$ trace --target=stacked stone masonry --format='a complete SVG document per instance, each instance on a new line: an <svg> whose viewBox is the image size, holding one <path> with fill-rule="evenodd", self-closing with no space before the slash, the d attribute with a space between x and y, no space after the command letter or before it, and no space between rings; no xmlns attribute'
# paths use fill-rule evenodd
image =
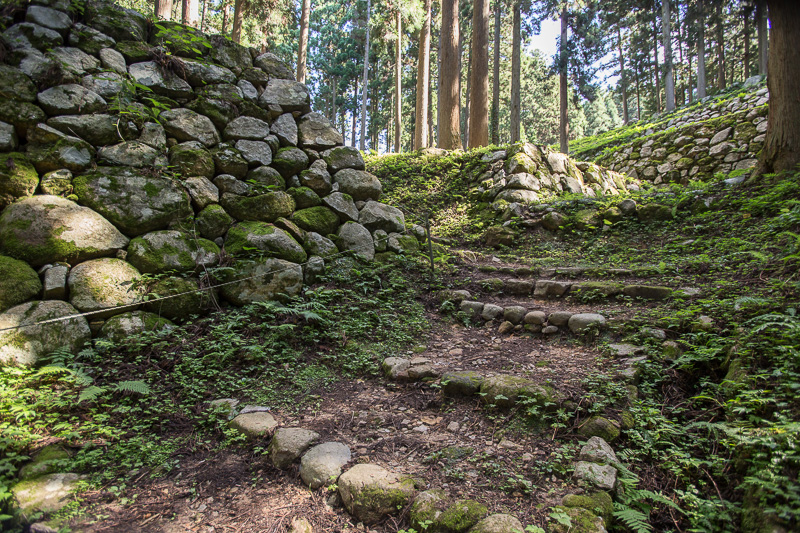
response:
<svg viewBox="0 0 800 533"><path fill-rule="evenodd" d="M722 101L714 105L697 106L664 121L662 130L648 129L637 139L597 158L595 162L636 180L649 181L657 185L664 183L678 183L685 184L699 176L712 176L717 173L728 173L738 170L747 171L756 165L759 152L763 146L767 126L768 104L769 96L767 88L759 85L755 79L749 80L743 94Z"/></svg>
<svg viewBox="0 0 800 533"><path fill-rule="evenodd" d="M63 0L33 0L27 10L3 21L2 45L8 50L0 74L0 330L86 312L95 314L40 326L0 331L0 362L30 364L57 348L77 348L96 335L119 339L145 329L171 327L171 322L204 311L222 300L236 305L296 295L344 251L371 261L377 252L400 252L417 248L416 239L407 237L403 212L380 202L381 183L365 170L361 152L343 145L343 137L324 116L311 110L309 91L277 57L171 22L150 23L142 14L103 0L88 0L82 12L70 12L70 3ZM245 278L250 280L149 304L145 292L166 296L186 293L213 282L231 282ZM208 268L230 264L209 281ZM141 282L145 273L160 276L152 285Z"/></svg>

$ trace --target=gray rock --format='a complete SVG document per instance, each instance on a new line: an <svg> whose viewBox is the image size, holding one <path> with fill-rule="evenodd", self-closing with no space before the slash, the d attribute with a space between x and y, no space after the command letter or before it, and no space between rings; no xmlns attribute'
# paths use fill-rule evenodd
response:
<svg viewBox="0 0 800 533"><path fill-rule="evenodd" d="M54 473L19 482L10 489L16 503L23 515L32 516L38 512L47 513L54 513L60 510L73 500L72 495L76 488L81 476L74 473Z"/></svg>
<svg viewBox="0 0 800 533"><path fill-rule="evenodd" d="M301 172L298 178L300 185L311 189L319 195L324 196L328 195L332 189L332 179L326 168L324 161L317 161L311 164L311 167Z"/></svg>
<svg viewBox="0 0 800 533"><path fill-rule="evenodd" d="M616 484L617 471L613 466L607 465L600 465L592 462L580 461L575 466L573 477L579 484L603 490L614 491Z"/></svg>
<svg viewBox="0 0 800 533"><path fill-rule="evenodd" d="M365 170L365 164L360 151L354 147L344 146L339 147L324 151L320 155L327 165L329 172L334 173L347 168L361 170Z"/></svg>
<svg viewBox="0 0 800 533"><path fill-rule="evenodd" d="M509 189L522 189L532 191L537 191L541 189L541 185L538 179L531 174L525 173L521 173L519 174L513 174L509 176L506 187Z"/></svg>
<svg viewBox="0 0 800 533"><path fill-rule="evenodd" d="M369 200L361 210L358 218L360 223L371 231L382 230L388 233L396 232L401 234L405 229L405 220L402 211L394 207L374 201Z"/></svg>
<svg viewBox="0 0 800 533"><path fill-rule="evenodd" d="M533 311L526 314L523 320L524 324L537 325L541 325L545 323L546 319L546 314L542 311Z"/></svg>
<svg viewBox="0 0 800 533"><path fill-rule="evenodd" d="M103 111L107 105L105 100L97 94L79 85L72 84L53 87L42 92L37 95L37 99L39 104L44 111L50 115L61 115L88 114Z"/></svg>
<svg viewBox="0 0 800 533"><path fill-rule="evenodd" d="M252 221L239 223L230 228L225 239L225 248L228 253L234 255L245 255L255 249L268 255L296 263L303 263L308 258L305 250L285 231L270 224Z"/></svg>
<svg viewBox="0 0 800 533"><path fill-rule="evenodd" d="M195 224L198 231L204 238L211 239L220 239L226 233L228 229L236 220L229 216L221 206L214 204L208 206L195 216ZM222 245L221 241L218 245Z"/></svg>
<svg viewBox="0 0 800 533"><path fill-rule="evenodd" d="M300 265L279 259L267 258L266 259L246 260L240 259L235 262L231 270L221 276L223 282L242 280L222 287L221 292L223 297L230 302L240 306L256 302L273 301L295 296L299 294L303 285L303 274Z"/></svg>
<svg viewBox="0 0 800 533"><path fill-rule="evenodd" d="M567 217L555 211L553 211L545 214L542 220L542 226L546 229L552 231L557 231L567 223Z"/></svg>
<svg viewBox="0 0 800 533"><path fill-rule="evenodd" d="M340 251L352 251L357 256L366 261L373 261L375 254L375 249L373 239L369 230L359 223L353 222L345 222L339 229L337 235L337 245Z"/></svg>
<svg viewBox="0 0 800 533"><path fill-rule="evenodd" d="M122 91L123 85L123 76L115 72L102 72L97 74L90 74L83 77L80 84L87 89L94 92L103 98L108 101L113 99Z"/></svg>
<svg viewBox="0 0 800 533"><path fill-rule="evenodd" d="M105 318L127 311L132 311L142 300L141 289L134 289L135 284L141 277L140 272L131 264L116 258L100 258L80 263L70 270L68 281L68 286L70 294L70 304L82 312L102 311L92 316L96 318Z"/></svg>
<svg viewBox="0 0 800 533"><path fill-rule="evenodd" d="M315 442L319 439L319 434L310 430L299 428L279 428L275 432L269 447L270 457L273 464L276 468L283 469L288 468L296 460Z"/></svg>
<svg viewBox="0 0 800 533"><path fill-rule="evenodd" d="M219 190L208 178L201 176L186 178L183 183L189 193L192 203L193 208L197 211L201 211L209 205L218 203L219 199Z"/></svg>
<svg viewBox="0 0 800 533"><path fill-rule="evenodd" d="M318 256L310 256L303 269L304 275L304 281L307 285L311 285L315 283L319 277L325 274L325 264L324 259Z"/></svg>
<svg viewBox="0 0 800 533"><path fill-rule="evenodd" d="M509 279L504 284L503 291L510 295L527 296L534 290L535 283L531 281L514 279Z"/></svg>
<svg viewBox="0 0 800 533"><path fill-rule="evenodd" d="M553 335L559 332L559 326L549 325L541 329L542 334L547 335Z"/></svg>
<svg viewBox="0 0 800 533"><path fill-rule="evenodd" d="M88 143L77 138L69 136L63 136L54 142L43 143L33 142L26 146L27 156L39 173L45 173L61 169L65 169L75 172L81 172L91 166L95 153L93 147ZM37 129L44 125L40 124Z"/></svg>
<svg viewBox="0 0 800 533"><path fill-rule="evenodd" d="M275 222L278 218L291 216L295 206L294 201L291 196L282 191L276 191L249 197L245 197L227 193L223 193L220 199L220 203L230 215L239 220L252 220L266 222Z"/></svg>
<svg viewBox="0 0 800 533"><path fill-rule="evenodd" d="M63 37L59 32L31 22L23 22L11 26L2 33L2 37L12 50L29 49L33 48L44 51L63 44Z"/></svg>
<svg viewBox="0 0 800 533"><path fill-rule="evenodd" d="M728 139L733 130L731 126L720 131L713 136L710 141L709 145L712 146L716 145Z"/></svg>
<svg viewBox="0 0 800 533"><path fill-rule="evenodd" d="M79 314L75 308L66 302L58 300L28 302L11 308L0 315L0 330L26 325L22 328L0 331L0 363L33 366L43 357L62 348L76 354L91 338L91 332L85 318L79 317L38 325L29 325L47 320L73 316Z"/></svg>
<svg viewBox="0 0 800 533"><path fill-rule="evenodd" d="M239 196L242 195L246 195L250 193L251 187L249 184L231 175L225 174L216 176L213 181L214 184L218 189L221 195L227 193Z"/></svg>
<svg viewBox="0 0 800 533"><path fill-rule="evenodd" d="M251 102L257 102L258 98L258 91L252 83L246 80L240 79L236 84L242 93L242 97Z"/></svg>
<svg viewBox="0 0 800 533"><path fill-rule="evenodd" d="M285 181L278 171L271 167L265 166L261 166L249 172L248 173L246 178L248 183L258 190L279 189L281 190L285 188Z"/></svg>
<svg viewBox="0 0 800 533"><path fill-rule="evenodd" d="M359 213L352 198L348 195L338 192L330 194L322 199L322 203L336 213L339 217L341 222L346 222L348 221L359 222Z"/></svg>
<svg viewBox="0 0 800 533"><path fill-rule="evenodd" d="M240 152L228 143L221 143L212 153L214 161L216 174L228 174L241 179L247 175L249 167L248 161L243 158Z"/></svg>
<svg viewBox="0 0 800 533"><path fill-rule="evenodd" d="M156 314L142 311L134 311L116 315L105 321L98 336L118 343L122 342L131 337L144 332L163 331L168 331L174 328L174 324L170 321Z"/></svg>
<svg viewBox="0 0 800 533"><path fill-rule="evenodd" d="M131 64L128 68L129 74L135 81L149 88L154 92L161 95L176 99L189 98L192 94L192 86L187 82L170 71L166 71L160 68L158 64L152 61Z"/></svg>
<svg viewBox="0 0 800 533"><path fill-rule="evenodd" d="M379 200L382 190L382 186L379 180L373 174L363 171L352 169L345 169L336 173L333 178L335 183L339 185L340 191L348 194L356 201Z"/></svg>
<svg viewBox="0 0 800 533"><path fill-rule="evenodd" d="M259 105L265 109L272 105L277 105L285 112L298 111L302 111L308 108L310 104L310 97L307 87L303 84L290 79L281 79L275 78L270 80L259 98Z"/></svg>
<svg viewBox="0 0 800 533"><path fill-rule="evenodd" d="M481 315L485 304L481 302L465 300L460 303L459 310L467 314L472 318L476 317Z"/></svg>
<svg viewBox="0 0 800 533"><path fill-rule="evenodd" d="M578 461L585 461L595 463L609 463L611 464L619 462L614 451L605 440L597 436L592 436L588 441L581 449L578 457Z"/></svg>
<svg viewBox="0 0 800 533"><path fill-rule="evenodd" d="M626 296L651 300L663 300L671 297L673 293L673 289L669 287L640 285L629 285L624 287L623 292Z"/></svg>
<svg viewBox="0 0 800 533"><path fill-rule="evenodd" d="M574 313L562 311L557 311L552 313L548 317L548 323L555 326L566 326Z"/></svg>
<svg viewBox="0 0 800 533"><path fill-rule="evenodd" d="M500 306L493 304L488 303L483 306L481 316L484 320L489 321L493 320L503 315L504 309Z"/></svg>
<svg viewBox="0 0 800 533"><path fill-rule="evenodd" d="M229 427L250 438L257 438L269 435L278 425L277 421L269 412L252 412L240 414L229 422Z"/></svg>
<svg viewBox="0 0 800 533"><path fill-rule="evenodd" d="M340 133L336 131L333 125L323 115L313 112L305 115L301 118L298 124L298 142L300 147L318 150L324 150L335 147L342 144L344 139Z"/></svg>
<svg viewBox="0 0 800 533"><path fill-rule="evenodd" d="M47 57L54 60L61 65L63 70L70 73L76 77L81 77L89 73L99 71L100 63L97 59L74 47L57 47L47 52Z"/></svg>
<svg viewBox="0 0 800 533"><path fill-rule="evenodd" d="M59 261L74 263L112 254L128 245L128 239L99 214L86 207L82 207L69 200L54 196L41 195L19 200L4 210L0 216L0 251L15 258L22 259L36 267Z"/></svg>
<svg viewBox="0 0 800 533"><path fill-rule="evenodd" d="M167 145L166 138L166 134L163 128L160 124L152 122L148 122L143 125L138 141L161 151L166 150Z"/></svg>
<svg viewBox="0 0 800 533"><path fill-rule="evenodd" d="M140 41L146 40L148 33L147 29L148 23L146 16L134 10L125 8L110 2L99 2L87 2L85 15L87 20L87 24L119 41L125 40Z"/></svg>
<svg viewBox="0 0 800 533"><path fill-rule="evenodd" d="M71 47L75 47L88 54L97 55L103 50L112 50L116 43L113 38L89 26L79 23L75 23L70 32L68 41Z"/></svg>
<svg viewBox="0 0 800 533"><path fill-rule="evenodd" d="M318 256L322 258L326 258L337 254L339 251L335 243L329 239L313 231L306 232L306 234L303 243L304 248L309 255Z"/></svg>
<svg viewBox="0 0 800 533"><path fill-rule="evenodd" d="M14 151L18 146L18 138L14 127L11 125L4 122L0 122L0 152L7 152Z"/></svg>
<svg viewBox="0 0 800 533"><path fill-rule="evenodd" d="M477 393L483 382L484 378L475 372L469 371L460 371L456 372L447 372L442 375L441 380L443 392L448 396L471 396Z"/></svg>
<svg viewBox="0 0 800 533"><path fill-rule="evenodd" d="M275 78L289 80L294 80L294 75L290 68L274 54L267 52L256 57L253 62L255 66L263 70L271 78Z"/></svg>
<svg viewBox="0 0 800 533"><path fill-rule="evenodd" d="M296 174L309 167L309 159L305 152L295 147L285 147L279 149L273 160L273 165L281 174L285 179Z"/></svg>
<svg viewBox="0 0 800 533"><path fill-rule="evenodd" d="M493 514L481 520L474 526L470 529L468 533L515 533L524 531L522 523L516 518L510 515L504 514Z"/></svg>
<svg viewBox="0 0 800 533"><path fill-rule="evenodd" d="M520 376L508 375L496 375L485 378L481 386L482 397L484 402L502 408L512 407L520 398L524 398L541 407L546 407L558 402L553 390L546 386L537 384Z"/></svg>
<svg viewBox="0 0 800 533"><path fill-rule="evenodd" d="M149 274L156 274L174 270L181 272L193 271L205 267L216 266L219 262L219 255L220 251L216 244L208 240L194 237L191 234L175 230L162 230L145 234L132 240L127 248L127 260L141 272Z"/></svg>
<svg viewBox="0 0 800 533"><path fill-rule="evenodd" d="M241 45L222 35L212 35L208 37L212 47L209 52L211 60L224 66L231 69L244 69L252 66L252 57L248 48Z"/></svg>
<svg viewBox="0 0 800 533"><path fill-rule="evenodd" d="M47 7L32 5L27 8L25 18L26 22L33 23L56 31L65 36L72 25L72 20L66 13Z"/></svg>
<svg viewBox="0 0 800 533"><path fill-rule="evenodd" d="M631 344L622 343L620 344L609 344L608 349L612 356L617 357L628 357L640 354L644 352L644 348L640 346L636 346Z"/></svg>
<svg viewBox="0 0 800 533"><path fill-rule="evenodd" d="M126 234L133 236L160 229L164 229L170 224L192 213L189 196L184 189L171 179L154 175L127 167L99 167L73 179L73 185L80 202L100 213Z"/></svg>
<svg viewBox="0 0 800 533"><path fill-rule="evenodd" d="M409 478L404 478L377 465L371 464L357 464L340 476L337 483L342 502L347 511L364 524L373 524L378 522L389 515L396 514L403 510L410 502L415 492L414 482Z"/></svg>
<svg viewBox="0 0 800 533"><path fill-rule="evenodd" d="M284 113L277 118L272 124L270 131L277 136L282 146L296 146L298 142L298 127L293 115L290 113Z"/></svg>
<svg viewBox="0 0 800 533"><path fill-rule="evenodd" d="M572 283L549 280L538 280L535 285L534 294L534 298L543 298L550 299L560 297L567 293Z"/></svg>
<svg viewBox="0 0 800 533"><path fill-rule="evenodd" d="M568 322L569 329L576 334L581 334L590 331L592 328L603 327L607 320L601 315L594 313L579 313L571 316Z"/></svg>
<svg viewBox="0 0 800 533"><path fill-rule="evenodd" d="M312 447L301 459L300 475L303 483L313 489L317 489L327 483L335 483L342 471L343 466L351 460L351 451L346 445L335 442L327 442Z"/></svg>
<svg viewBox="0 0 800 533"><path fill-rule="evenodd" d="M270 126L264 121L256 118L245 116L241 116L230 122L223 132L223 138L227 140L238 140L245 139L259 141L263 141L270 133Z"/></svg>
<svg viewBox="0 0 800 533"><path fill-rule="evenodd" d="M108 69L119 74L127 74L127 65L124 58L121 53L111 48L103 48L98 53L103 69Z"/></svg>
<svg viewBox="0 0 800 533"><path fill-rule="evenodd" d="M138 141L128 141L112 146L104 146L99 149L97 154L98 158L102 164L113 166L148 167L163 167L167 165L167 158L155 149L145 144Z"/></svg>
<svg viewBox="0 0 800 533"><path fill-rule="evenodd" d="M203 87L210 84L231 83L236 83L236 77L230 69L202 61L197 61L183 58L182 60L185 77L189 84L194 87Z"/></svg>
<svg viewBox="0 0 800 533"><path fill-rule="evenodd" d="M520 306L509 306L504 309L503 317L505 321L508 321L515 325L520 324L523 320L527 313L527 308Z"/></svg>
<svg viewBox="0 0 800 533"><path fill-rule="evenodd" d="M179 142L194 141L198 141L207 147L212 147L220 142L220 136L210 119L189 109L183 108L178 108L164 111L160 114L159 118L167 134L176 138Z"/></svg>
<svg viewBox="0 0 800 533"><path fill-rule="evenodd" d="M66 300L67 279L69 272L69 267L65 264L56 264L46 270L43 276L43 287L42 291L43 299L48 300Z"/></svg>
<svg viewBox="0 0 800 533"><path fill-rule="evenodd" d="M241 156L248 164L250 168L271 164L273 160L273 156L271 148L266 142L249 140L240 140L236 142L235 146Z"/></svg>
<svg viewBox="0 0 800 533"><path fill-rule="evenodd" d="M53 117L47 121L47 125L67 135L74 135L95 146L105 146L124 141L135 139L138 135L138 131L132 122L125 120L120 120L120 117L104 114L93 114L89 115L70 115Z"/></svg>

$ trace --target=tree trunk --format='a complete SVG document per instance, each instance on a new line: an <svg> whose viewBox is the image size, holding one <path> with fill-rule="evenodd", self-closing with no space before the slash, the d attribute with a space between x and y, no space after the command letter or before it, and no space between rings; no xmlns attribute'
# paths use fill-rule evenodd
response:
<svg viewBox="0 0 800 533"><path fill-rule="evenodd" d="M635 71L636 94L637 110L637 121L641 119L641 108L640 85L639 64L637 61Z"/></svg>
<svg viewBox="0 0 800 533"><path fill-rule="evenodd" d="M402 122L401 109L402 111L402 18L399 9L396 13L396 27L397 35L395 61L395 95L394 99L395 103L394 114L394 149L395 153L400 153L401 144Z"/></svg>
<svg viewBox="0 0 800 533"><path fill-rule="evenodd" d="M623 52L621 26L618 25L617 29L619 62L620 66L620 84L622 97L623 111L623 119L625 124L628 124L630 120L628 105L627 86L624 57Z"/></svg>
<svg viewBox="0 0 800 533"><path fill-rule="evenodd" d="M354 81L354 88L353 103L352 114L351 137L351 143L354 148L357 146L356 139L357 121L358 111L357 113L358 103L358 94L359 82L357 76Z"/></svg>
<svg viewBox="0 0 800 533"><path fill-rule="evenodd" d="M662 23L663 43L665 58L665 95L666 111L671 113L675 108L675 90L671 38L671 27L670 0L662 0Z"/></svg>
<svg viewBox="0 0 800 533"><path fill-rule="evenodd" d="M173 0L155 0L155 8L154 12L157 19L166 20L168 21L172 19Z"/></svg>
<svg viewBox="0 0 800 533"><path fill-rule="evenodd" d="M653 24L654 38L653 42L654 46L653 48L654 56L654 67L655 93L656 111L660 112L662 108L660 81L660 70L658 56L658 48L659 34L657 24L657 16L655 12L653 14Z"/></svg>
<svg viewBox="0 0 800 533"><path fill-rule="evenodd" d="M769 51L768 74L767 80L770 98L767 132L758 167L753 176L766 172L777 172L795 170L800 162L800 57L797 53L800 48L800 5L794 0L769 0L768 5L771 25Z"/></svg>
<svg viewBox="0 0 800 533"><path fill-rule="evenodd" d="M207 5L209 0L202 0L202 8L200 22L200 30L201 32L205 32L205 26L207 9Z"/></svg>
<svg viewBox="0 0 800 533"><path fill-rule="evenodd" d="M428 147L429 100L430 72L430 53L432 0L424 0L425 17L420 31L419 44L419 51L417 67L416 106L415 129L414 134L413 149L417 150Z"/></svg>
<svg viewBox="0 0 800 533"><path fill-rule="evenodd" d="M499 135L499 102L500 97L499 93L500 87L500 55L501 33L502 4L501 0L495 0L494 42L493 47L493 91L490 124L491 132L491 144L496 145L500 144Z"/></svg>
<svg viewBox="0 0 800 533"><path fill-rule="evenodd" d="M470 45L467 64L467 78L466 85L465 104L463 110L463 121L464 129L462 143L463 149L467 151L468 145L470 122L471 87L472 78L471 80L472 64L472 49Z"/></svg>
<svg viewBox="0 0 800 533"><path fill-rule="evenodd" d="M302 0L299 41L298 50L298 58L296 78L298 82L305 83L307 74L307 58L310 12L310 0Z"/></svg>
<svg viewBox="0 0 800 533"><path fill-rule="evenodd" d="M756 5L757 33L759 58L758 71L758 75L767 75L768 51L768 35L767 12L767 7L766 0L759 0Z"/></svg>
<svg viewBox="0 0 800 533"><path fill-rule="evenodd" d="M520 138L521 123L520 118L520 105L521 82L520 78L521 66L521 0L516 0L513 9L512 66L511 92L510 115L510 141L512 144L518 142Z"/></svg>
<svg viewBox="0 0 800 533"><path fill-rule="evenodd" d="M560 57L559 56L560 88L560 112L559 129L560 151L565 154L569 154L568 139L569 129L568 118L567 73L568 67L567 46L567 32L568 28L567 11L567 5L565 1L562 9L561 16Z"/></svg>
<svg viewBox="0 0 800 533"><path fill-rule="evenodd" d="M707 85L706 76L705 51L705 24L704 1L700 0L699 5L698 35L697 50L697 96L698 100L702 99L706 97L706 89Z"/></svg>
<svg viewBox="0 0 800 533"><path fill-rule="evenodd" d="M223 0L221 7L223 12L223 17L221 30L221 34L226 35L227 24L229 16L229 3L228 5L229 0Z"/></svg>
<svg viewBox="0 0 800 533"><path fill-rule="evenodd" d="M468 148L474 148L489 145L489 58L488 54L489 38L489 0L474 0L473 7L473 29L471 60L471 85L469 133Z"/></svg>
<svg viewBox="0 0 800 533"><path fill-rule="evenodd" d="M717 8L718 12L717 37L716 36L717 44L718 67L717 78L717 89L722 91L726 86L726 79L725 70L726 66L724 40L724 16L722 12L722 6L720 3Z"/></svg>
<svg viewBox="0 0 800 533"><path fill-rule="evenodd" d="M182 0L182 24L188 25L196 27L199 17L199 5L198 0Z"/></svg>
<svg viewBox="0 0 800 533"><path fill-rule="evenodd" d="M370 0L367 0L366 21L365 53L364 58L364 64L362 84L361 121L360 150L365 151L366 133L368 84L369 57L370 43L370 28L369 24L370 20ZM372 146L377 145L373 141Z"/></svg>
<svg viewBox="0 0 800 533"><path fill-rule="evenodd" d="M743 16L744 20L743 24L744 42L744 64L743 79L747 79L750 74L750 64L751 60L750 53L750 20L752 13L752 11L745 9Z"/></svg>
<svg viewBox="0 0 800 533"><path fill-rule="evenodd" d="M439 137L439 147L444 149L453 150L460 147L460 107L459 80L460 76L459 63L459 37L458 0L441 0L442 19L440 43L441 65L440 75L441 81L441 92L439 104L439 122L440 126Z"/></svg>
<svg viewBox="0 0 800 533"><path fill-rule="evenodd" d="M241 31L243 20L243 14L244 0L235 0L234 7L234 13L232 29L232 40L237 43L240 43L241 39Z"/></svg>
<svg viewBox="0 0 800 533"><path fill-rule="evenodd" d="M691 104L693 101L692 78L693 67L692 62L692 56L690 43L687 42L687 61L688 65L686 86L688 103Z"/></svg>

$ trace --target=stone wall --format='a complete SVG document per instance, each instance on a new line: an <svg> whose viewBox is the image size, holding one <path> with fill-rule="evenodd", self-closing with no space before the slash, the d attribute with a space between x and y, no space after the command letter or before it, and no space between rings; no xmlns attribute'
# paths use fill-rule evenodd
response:
<svg viewBox="0 0 800 533"><path fill-rule="evenodd" d="M755 166L758 154L762 147L767 126L768 102L768 89L754 79L745 84L744 93L711 105L701 104L696 107L680 111L674 116L663 121L662 129L648 128L640 138L597 157L596 162L635 179L645 180L658 184L672 182L687 183L691 179L700 177L706 179L719 172L726 173L736 170L746 170Z"/></svg>
<svg viewBox="0 0 800 533"><path fill-rule="evenodd" d="M58 348L76 349L96 335L120 339L143 329L160 328L224 301L237 305L296 295L340 252L350 252L371 261L377 251L398 251L416 247L416 238L406 236L403 212L379 202L382 184L365 170L361 152L343 145L343 138L323 115L311 111L309 92L274 55L245 48L221 36L210 36L172 22L152 24L143 15L105 1L34 0L29 6L0 21L2 48L7 50L0 72L0 328L0 360L27 364ZM8 328L80 313L92 315L18 329ZM147 303L146 293L180 297ZM220 281L227 283L217 291L196 291Z"/></svg>

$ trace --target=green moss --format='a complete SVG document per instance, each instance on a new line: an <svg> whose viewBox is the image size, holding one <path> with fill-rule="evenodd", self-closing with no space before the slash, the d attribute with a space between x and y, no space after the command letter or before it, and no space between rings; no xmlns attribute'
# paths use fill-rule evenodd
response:
<svg viewBox="0 0 800 533"><path fill-rule="evenodd" d="M150 292L153 296L163 297L163 296L183 294L177 297L145 304L145 310L167 318L171 320L181 320L193 315L199 315L204 313L212 307L215 297L210 291L197 291L199 285L198 280L189 278L171 277L157 281L150 288Z"/></svg>
<svg viewBox="0 0 800 533"><path fill-rule="evenodd" d="M53 444L45 447L37 454L31 462L27 464L20 470L19 477L22 480L30 479L39 476L51 473L58 472L66 460L71 456L64 448L57 444Z"/></svg>
<svg viewBox="0 0 800 533"><path fill-rule="evenodd" d="M576 507L585 509L603 518L607 524L611 521L613 513L613 501L609 493L602 491L598 491L587 495L568 495L563 498L562 505L565 507L575 508Z"/></svg>
<svg viewBox="0 0 800 533"><path fill-rule="evenodd" d="M339 226L339 217L331 210L322 206L318 206L297 211L291 216L291 220L301 228L307 231L313 231L322 235L335 234Z"/></svg>
<svg viewBox="0 0 800 533"><path fill-rule="evenodd" d="M551 508L553 511L566 514L570 519L570 525L559 523L552 521L549 524L548 532L552 533L596 533L598 530L598 522L603 520L588 510L581 507L568 507L559 506Z"/></svg>
<svg viewBox="0 0 800 533"><path fill-rule="evenodd" d="M230 226L235 222L233 218L229 216L220 205L214 204L206 207L196 216L195 221L197 229L203 237L212 240L224 236Z"/></svg>
<svg viewBox="0 0 800 533"><path fill-rule="evenodd" d="M24 197L33 195L39 183L39 176L33 165L24 154L15 152L0 155L0 211L15 200Z"/></svg>
<svg viewBox="0 0 800 533"><path fill-rule="evenodd" d="M183 178L199 176L210 178L214 176L215 166L213 158L210 152L201 148L195 148L182 143L169 148L169 162Z"/></svg>
<svg viewBox="0 0 800 533"><path fill-rule="evenodd" d="M441 515L436 522L444 529L449 532L458 533L466 531L488 514L488 509L485 505L473 500L461 500L456 502L445 510Z"/></svg>
<svg viewBox="0 0 800 533"><path fill-rule="evenodd" d="M0 312L38 296L42 289L42 285L38 275L28 264L23 261L17 260L10 257L0 255Z"/></svg>
<svg viewBox="0 0 800 533"><path fill-rule="evenodd" d="M298 209L304 209L321 205L321 200L318 194L308 187L300 187L298 188L291 188L287 191L294 199Z"/></svg>

